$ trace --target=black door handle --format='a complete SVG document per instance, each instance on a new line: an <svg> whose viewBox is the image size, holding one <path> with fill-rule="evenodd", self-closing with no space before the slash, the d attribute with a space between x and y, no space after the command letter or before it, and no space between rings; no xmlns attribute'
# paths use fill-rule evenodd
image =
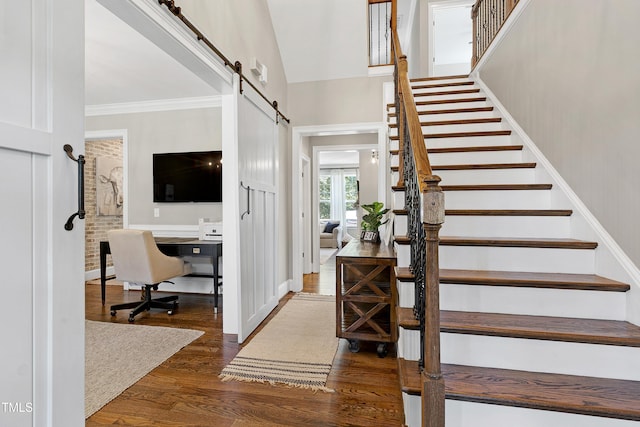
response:
<svg viewBox="0 0 640 427"><path fill-rule="evenodd" d="M73 149L71 145L65 144L63 148L69 158L78 163L78 211L72 214L68 219L64 226L65 230L69 231L73 229L73 221L76 216L80 219L85 219L84 200L84 171L85 159L84 155L79 155L77 159L73 156Z"/></svg>

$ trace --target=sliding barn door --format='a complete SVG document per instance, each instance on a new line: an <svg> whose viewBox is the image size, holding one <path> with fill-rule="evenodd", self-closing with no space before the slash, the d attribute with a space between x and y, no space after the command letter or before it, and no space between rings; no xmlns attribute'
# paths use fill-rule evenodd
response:
<svg viewBox="0 0 640 427"><path fill-rule="evenodd" d="M277 192L278 126L275 122L275 111L260 98L251 94L251 89L247 89L244 95L238 97L238 155L240 223L240 294L239 301L240 317L238 338L241 343L266 317L275 307L278 301L277 270L278 247L277 240Z"/></svg>
<svg viewBox="0 0 640 427"><path fill-rule="evenodd" d="M0 221L2 232L0 251L2 309L0 313L1 348L0 353L0 426L23 427L43 426L76 427L84 424L84 222L76 218L72 230L67 231L64 226L69 216L78 210L78 165L62 151L65 143L73 146L75 156L84 153L83 116L83 38L83 0L0 1Z"/></svg>

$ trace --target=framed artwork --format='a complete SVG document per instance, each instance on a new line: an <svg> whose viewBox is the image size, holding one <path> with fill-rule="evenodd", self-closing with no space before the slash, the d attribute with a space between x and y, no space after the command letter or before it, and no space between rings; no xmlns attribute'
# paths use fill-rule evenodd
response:
<svg viewBox="0 0 640 427"><path fill-rule="evenodd" d="M105 157L98 157L95 159L96 181L96 216L119 216L123 215L123 168L120 159Z"/></svg>

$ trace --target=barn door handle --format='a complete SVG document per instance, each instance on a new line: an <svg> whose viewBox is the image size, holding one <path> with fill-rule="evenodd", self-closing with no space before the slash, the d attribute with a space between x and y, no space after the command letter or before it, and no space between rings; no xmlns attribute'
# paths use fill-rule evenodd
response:
<svg viewBox="0 0 640 427"><path fill-rule="evenodd" d="M76 216L80 219L85 219L84 200L84 171L85 159L84 155L78 155L77 160L73 154L73 149L71 145L65 144L63 148L69 158L78 163L78 211L72 214L68 219L64 226L65 230L69 231L73 229L73 221Z"/></svg>
<svg viewBox="0 0 640 427"><path fill-rule="evenodd" d="M251 190L250 186L246 186L245 188L241 180L240 185L242 188L247 190L247 209L241 216L241 220L244 219L244 216L251 213L250 210L250 194Z"/></svg>

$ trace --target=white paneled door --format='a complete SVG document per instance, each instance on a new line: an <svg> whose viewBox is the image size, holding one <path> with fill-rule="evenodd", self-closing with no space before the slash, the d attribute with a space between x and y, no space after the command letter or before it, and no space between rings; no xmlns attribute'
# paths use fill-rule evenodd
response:
<svg viewBox="0 0 640 427"><path fill-rule="evenodd" d="M83 0L0 1L0 201L1 242L0 251L2 309L0 313L0 332L2 339L0 350L0 427L48 426L71 427L84 425L84 224L76 218L74 228L69 231L63 228L69 216L78 210L78 165L62 151L65 144L73 146L75 156L84 152L83 127L83 55L84 49Z"/></svg>
<svg viewBox="0 0 640 427"><path fill-rule="evenodd" d="M278 246L277 241L277 190L278 126L275 122L275 112L258 97L251 97L248 89L244 95L238 97L238 158L240 222L240 285L239 308L240 313L238 339L242 343L278 304L277 267Z"/></svg>

